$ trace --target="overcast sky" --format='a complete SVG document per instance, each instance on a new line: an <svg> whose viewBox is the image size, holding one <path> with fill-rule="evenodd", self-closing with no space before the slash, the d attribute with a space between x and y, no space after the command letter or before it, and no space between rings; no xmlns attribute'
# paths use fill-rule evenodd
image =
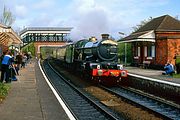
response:
<svg viewBox="0 0 180 120"><path fill-rule="evenodd" d="M2 13L3 8L4 4L13 14L16 18L16 20L12 27L16 30L19 29L23 29L23 27L73 27L71 34L72 39L78 39L86 37L94 36L98 37L102 33L108 33L112 35L112 37L119 38L118 32L122 32L128 35L133 31L132 27L140 23L140 21L147 19L151 16L153 18L168 14L173 17L178 16L180 17L180 0L0 0L0 13Z"/></svg>

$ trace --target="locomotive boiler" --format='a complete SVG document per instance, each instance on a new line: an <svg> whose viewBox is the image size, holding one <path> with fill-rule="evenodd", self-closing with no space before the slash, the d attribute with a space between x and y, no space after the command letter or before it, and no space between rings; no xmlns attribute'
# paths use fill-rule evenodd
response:
<svg viewBox="0 0 180 120"><path fill-rule="evenodd" d="M123 77L126 78L127 76L127 71L123 69L122 65L117 63L118 61L118 57L117 42L108 38L109 34L102 34L102 39L98 41L95 37L93 37L89 39L85 39L77 41L76 43L67 45L68 46L58 48L55 53L56 53L56 58L60 59L65 61L66 64L69 64L71 67L85 78L94 82L99 82L105 85L112 86L112 85L116 85L120 82Z"/></svg>

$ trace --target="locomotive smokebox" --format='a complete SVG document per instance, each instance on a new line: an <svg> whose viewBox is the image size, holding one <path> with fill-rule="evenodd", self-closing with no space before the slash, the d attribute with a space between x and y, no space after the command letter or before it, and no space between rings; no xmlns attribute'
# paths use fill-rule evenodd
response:
<svg viewBox="0 0 180 120"><path fill-rule="evenodd" d="M101 34L103 40L105 40L109 39L109 34Z"/></svg>

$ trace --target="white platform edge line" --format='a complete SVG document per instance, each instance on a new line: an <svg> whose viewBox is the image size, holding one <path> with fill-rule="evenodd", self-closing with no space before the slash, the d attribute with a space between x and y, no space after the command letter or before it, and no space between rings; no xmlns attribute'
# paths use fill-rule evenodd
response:
<svg viewBox="0 0 180 120"><path fill-rule="evenodd" d="M172 86L180 87L180 84L170 82L164 81L161 80L148 77L138 75L130 73L128 73L128 75L140 78L145 79L152 81L153 81L165 84L174 85Z"/></svg>
<svg viewBox="0 0 180 120"><path fill-rule="evenodd" d="M38 61L38 64L41 71L43 75L43 76L45 79L47 83L51 89L58 101L61 105L70 119L71 120L77 120L75 118L70 111L63 101L58 94L49 81L44 72L42 69L41 64L40 66L40 61Z"/></svg>

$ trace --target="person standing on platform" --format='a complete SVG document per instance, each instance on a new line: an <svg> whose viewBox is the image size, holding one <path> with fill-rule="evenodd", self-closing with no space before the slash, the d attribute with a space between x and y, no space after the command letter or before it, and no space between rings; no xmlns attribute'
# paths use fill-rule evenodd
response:
<svg viewBox="0 0 180 120"><path fill-rule="evenodd" d="M27 57L25 53L24 53L22 57L22 63L21 68L25 68L27 60Z"/></svg>
<svg viewBox="0 0 180 120"><path fill-rule="evenodd" d="M16 60L17 66L16 67L17 71L17 75L19 75L19 73L18 72L21 67L22 61L22 54L20 53L18 53L17 57L16 55Z"/></svg>
<svg viewBox="0 0 180 120"><path fill-rule="evenodd" d="M9 51L7 51L4 56L2 62L1 74L1 78L0 82L2 83L4 80L4 76L5 78L6 83L8 83L12 81L8 78L10 78L10 69L9 68L12 63L12 59L11 52Z"/></svg>

